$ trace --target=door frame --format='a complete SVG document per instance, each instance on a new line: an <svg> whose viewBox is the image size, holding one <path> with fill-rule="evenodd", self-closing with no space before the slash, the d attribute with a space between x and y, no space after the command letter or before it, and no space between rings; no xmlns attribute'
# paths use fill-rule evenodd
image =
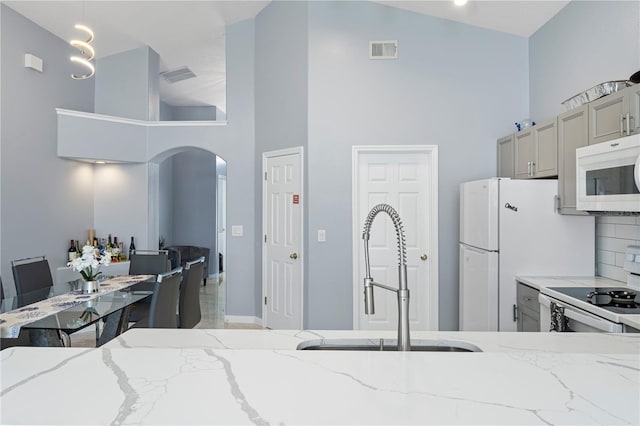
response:
<svg viewBox="0 0 640 426"><path fill-rule="evenodd" d="M427 189L432 195L428 211L432 218L430 231L432 236L428 250L431 257L432 268L428 273L430 284L427 294L429 298L429 312L428 319L430 328L437 331L439 327L438 295L439 289L438 222L438 145L357 145L352 147L352 228L353 232L352 247L353 295L353 330L359 329L359 321L362 305L363 284L358 276L358 253L362 243L362 234L361 229L363 225L357 216L359 195L359 178L358 167L361 154L380 153L400 154L405 153L427 153L427 162L430 172L431 185Z"/></svg>
<svg viewBox="0 0 640 426"><path fill-rule="evenodd" d="M305 208L304 179L305 173L304 164L304 147L300 146L290 148L266 152L262 154L262 177L267 171L267 159L287 155L300 154L300 212L301 216L300 225L300 247L299 251L301 262L300 266L301 270L300 284L301 288L300 295L300 320L299 329L303 330L304 321L305 275L304 231L305 219ZM267 310L264 302L264 298L267 293L267 269L266 265L267 251L264 239L267 232L267 206L266 199L267 183L266 179L262 178L262 233L261 237L262 243L262 293L260 301L262 308L262 323L265 328L267 325Z"/></svg>

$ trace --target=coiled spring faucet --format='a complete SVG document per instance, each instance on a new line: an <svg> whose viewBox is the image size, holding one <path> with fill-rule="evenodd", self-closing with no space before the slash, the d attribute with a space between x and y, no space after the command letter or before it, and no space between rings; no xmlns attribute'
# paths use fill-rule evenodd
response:
<svg viewBox="0 0 640 426"><path fill-rule="evenodd" d="M365 221L363 233L362 237L364 241L365 271L364 285L365 305L365 314L370 315L375 314L373 286L376 286L397 293L398 307L398 351L410 351L409 314L409 291L407 285L406 245L404 232L402 222L396 210L388 204L378 204L372 208ZM382 284L375 282L371 276L368 245L371 226L374 219L380 212L384 212L389 215L394 225L397 238L398 248L399 289Z"/></svg>

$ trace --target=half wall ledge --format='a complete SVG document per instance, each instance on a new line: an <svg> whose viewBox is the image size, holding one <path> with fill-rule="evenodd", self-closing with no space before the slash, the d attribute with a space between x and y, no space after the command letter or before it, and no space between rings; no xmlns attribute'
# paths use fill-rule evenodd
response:
<svg viewBox="0 0 640 426"><path fill-rule="evenodd" d="M119 163L145 163L149 161L149 128L166 128L167 131L180 132L179 128L187 128L191 131L195 128L216 127L223 127L227 126L227 121L146 121L57 108L57 153L58 157L94 163L98 162Z"/></svg>

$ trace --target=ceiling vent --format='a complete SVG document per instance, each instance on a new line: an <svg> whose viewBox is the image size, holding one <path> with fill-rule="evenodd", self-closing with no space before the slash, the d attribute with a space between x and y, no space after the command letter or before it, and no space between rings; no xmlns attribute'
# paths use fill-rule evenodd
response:
<svg viewBox="0 0 640 426"><path fill-rule="evenodd" d="M160 76L164 78L167 82L172 84L180 81L196 77L196 75L186 66L177 69L166 71L160 72Z"/></svg>
<svg viewBox="0 0 640 426"><path fill-rule="evenodd" d="M388 41L370 41L370 45L369 56L370 59L397 59L398 55L398 40L390 40Z"/></svg>

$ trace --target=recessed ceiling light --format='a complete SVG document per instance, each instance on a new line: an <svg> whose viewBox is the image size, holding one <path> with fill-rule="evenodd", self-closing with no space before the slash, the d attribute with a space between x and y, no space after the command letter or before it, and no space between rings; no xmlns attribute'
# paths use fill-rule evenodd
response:
<svg viewBox="0 0 640 426"><path fill-rule="evenodd" d="M454 0L454 4L457 6L464 6L467 2L467 0Z"/></svg>

